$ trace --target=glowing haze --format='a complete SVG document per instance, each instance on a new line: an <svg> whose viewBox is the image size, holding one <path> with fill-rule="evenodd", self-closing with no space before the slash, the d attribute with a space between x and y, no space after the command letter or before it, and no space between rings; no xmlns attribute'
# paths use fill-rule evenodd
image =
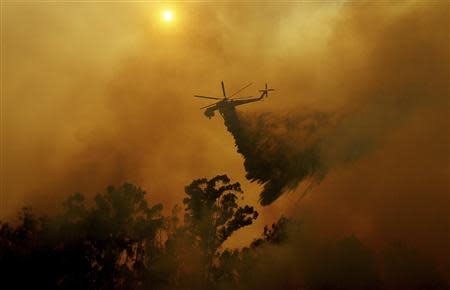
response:
<svg viewBox="0 0 450 290"><path fill-rule="evenodd" d="M173 15L172 11L168 10L165 10L163 13L163 17L164 21L168 22L172 21L174 16Z"/></svg>
<svg viewBox="0 0 450 290"><path fill-rule="evenodd" d="M242 94L253 95L266 82L277 90L266 101L239 108L246 116L267 111L278 116L309 110L333 114L345 112L352 116L346 130L332 137L344 144L352 134L363 134L374 146L367 154L353 163L334 168L318 186L300 203L295 203L304 187L283 196L271 205L260 209L260 220L229 244L240 245L259 233L263 225L282 215L297 214L306 218L322 233L337 236L353 233L374 244L380 244L386 239L405 239L438 258L449 251L448 114L448 8L445 2L417 1L387 4L342 1L330 3L222 3L177 4L176 10L166 10L158 4L78 4L64 5L47 3L20 5L8 1L3 9L3 71L2 178L0 218L11 218L21 206L30 205L41 211L52 211L68 194L78 191L90 195L109 185L129 181L139 184L148 191L151 199L164 202L167 208L182 201L184 186L195 178L225 173L242 183L247 202L256 204L261 186L246 181L242 157L237 153L232 136L226 131L221 118L206 119L198 108L208 104L191 96L195 94L218 95L222 79L230 91L251 81L256 84ZM330 151L328 156L331 163L338 155Z"/></svg>

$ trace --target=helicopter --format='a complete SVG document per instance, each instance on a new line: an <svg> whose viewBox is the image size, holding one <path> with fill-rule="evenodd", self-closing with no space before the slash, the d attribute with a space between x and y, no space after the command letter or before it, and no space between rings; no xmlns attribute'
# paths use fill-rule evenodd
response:
<svg viewBox="0 0 450 290"><path fill-rule="evenodd" d="M231 98L236 95L248 87L252 85L252 83L250 83L232 94L233 95L227 96L226 93L224 83L225 82L221 81L222 90L223 94L223 98L207 96L199 95L194 95L194 97L208 99L217 100L217 102L200 108L201 109L205 109L204 113L206 117L211 118L215 115L215 111L219 111L223 115L227 111L233 109L237 106L253 102L259 101L263 99L268 96L268 91L274 91L274 89L268 88L267 83L265 84L265 88L258 91L262 94L258 97L251 96L247 97Z"/></svg>

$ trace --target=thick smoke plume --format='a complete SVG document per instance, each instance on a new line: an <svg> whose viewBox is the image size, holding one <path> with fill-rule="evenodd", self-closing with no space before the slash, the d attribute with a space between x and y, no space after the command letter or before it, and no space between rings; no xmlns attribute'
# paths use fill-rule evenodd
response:
<svg viewBox="0 0 450 290"><path fill-rule="evenodd" d="M296 189L302 181L307 181L307 185L304 194L316 183L320 182L333 167L357 160L366 152L373 148L376 137L362 131L355 134L355 126L347 126L351 123L359 121L353 116L338 116L334 114L319 112L290 113L282 114L268 113L244 114L231 109L223 114L227 129L233 135L238 152L243 155L245 168L247 173L246 177L253 182L263 184L263 189L260 195L260 201L262 205L267 205L273 202L284 192Z"/></svg>
<svg viewBox="0 0 450 290"><path fill-rule="evenodd" d="M295 189L300 182L308 178L319 181L327 171L327 165L322 161L320 144L327 127L330 126L330 117L324 114L315 114L300 116L291 116L286 118L278 117L268 114L263 114L251 116L238 115L234 109L224 114L225 125L234 138L236 143L237 151L244 156L244 163L247 173L246 178L265 185L260 195L261 205L267 205L271 203L281 195L283 191Z"/></svg>
<svg viewBox="0 0 450 290"><path fill-rule="evenodd" d="M240 112L241 107L223 114L228 131L233 135L238 152L243 155L248 179L264 185L259 199L262 205L270 204L286 191L295 190L303 180L307 189L313 184L321 181L330 170L357 160L381 147L389 133L406 126L414 116L421 115L429 108L436 110L448 105L448 68L444 63L448 63L448 52L442 49L448 46L444 27L439 24L447 15L437 10L418 10L411 13L400 13L378 29L363 29L364 21L374 21L376 13L367 13L368 20L364 20L360 12L349 8L343 22L337 22L334 34L327 46L328 53L335 56L333 60L328 60L329 67L322 69L313 84L318 87L313 90L317 99L322 94L342 103L328 110L326 103L318 104L310 110L306 104L299 105L293 104L287 113L264 107L272 113L258 113ZM303 84L305 89L299 87L297 99L305 98L304 91L309 91L311 84ZM284 98L283 92L275 91L274 97L269 99L267 103L278 98ZM293 72L285 76L287 80L300 74ZM422 16L427 15L424 11L434 13L434 19ZM350 53L347 46L356 45L351 42L358 43ZM333 73L332 78L328 77L327 73ZM310 73L314 73L312 66Z"/></svg>

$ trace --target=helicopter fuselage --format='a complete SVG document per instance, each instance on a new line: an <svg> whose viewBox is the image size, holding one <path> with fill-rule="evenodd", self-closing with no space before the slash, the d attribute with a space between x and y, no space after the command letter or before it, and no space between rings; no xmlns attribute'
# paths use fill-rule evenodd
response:
<svg viewBox="0 0 450 290"><path fill-rule="evenodd" d="M261 97L253 98L250 99L240 100L224 99L213 106L206 109L204 113L206 117L211 118L215 115L215 111L217 110L223 115L225 111L234 109L237 106L261 100L264 97L264 93Z"/></svg>
<svg viewBox="0 0 450 290"><path fill-rule="evenodd" d="M215 115L215 111L218 110L222 116L228 112L234 112L234 108L237 106L253 102L259 101L268 96L268 92L274 90L268 88L266 82L265 88L258 91L262 94L258 97L230 98L240 92L244 89L251 85L252 83L245 86L234 93L230 97L226 95L225 88L223 81L221 83L223 95L223 98L214 97L210 96L198 95L193 96L199 98L217 100L217 102L203 107L200 109L205 109L204 113L206 117L211 118Z"/></svg>

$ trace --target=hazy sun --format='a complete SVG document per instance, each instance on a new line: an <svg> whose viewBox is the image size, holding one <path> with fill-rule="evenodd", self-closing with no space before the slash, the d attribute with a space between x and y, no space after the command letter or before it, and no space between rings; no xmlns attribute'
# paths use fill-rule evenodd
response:
<svg viewBox="0 0 450 290"><path fill-rule="evenodd" d="M162 14L163 20L167 22L169 22L173 20L173 15L172 11L168 10L165 10Z"/></svg>

